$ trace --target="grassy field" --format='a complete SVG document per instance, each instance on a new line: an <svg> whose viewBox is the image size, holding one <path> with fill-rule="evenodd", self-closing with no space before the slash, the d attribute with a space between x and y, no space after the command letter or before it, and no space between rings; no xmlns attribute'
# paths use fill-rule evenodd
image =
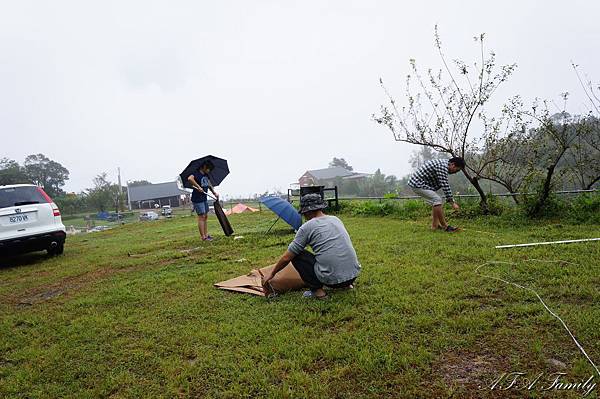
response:
<svg viewBox="0 0 600 399"><path fill-rule="evenodd" d="M599 227L552 223L500 226L496 219L457 221L465 229L457 235L428 231L428 219L409 221L386 218L341 216L352 238L363 268L354 291L334 292L329 301L303 300L299 292L285 294L273 300L218 290L212 284L275 262L294 235L280 221L270 235L264 234L274 219L271 213L233 215L230 220L240 240L222 236L213 217L209 225L217 240L211 243L199 243L194 218L182 215L169 220L128 224L108 231L68 238L64 256L47 259L41 252L0 261L0 397L47 398L70 397L152 398L195 397L417 398L524 397L582 397L581 393L480 390L505 372L520 371L530 374L565 372L569 381L580 382L595 373L558 321L548 314L533 294L474 273L477 266L493 260L515 264L490 264L479 269L482 273L507 279L536 289L551 308L563 318L593 360L600 363L600 242L501 250L494 249L494 245L539 241L600 237Z"/></svg>

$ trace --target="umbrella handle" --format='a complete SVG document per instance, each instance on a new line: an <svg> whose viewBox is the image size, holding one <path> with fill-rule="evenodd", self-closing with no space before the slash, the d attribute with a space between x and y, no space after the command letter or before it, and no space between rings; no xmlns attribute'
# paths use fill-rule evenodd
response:
<svg viewBox="0 0 600 399"><path fill-rule="evenodd" d="M279 216L275 221L270 227L266 233L264 234L268 234L276 223L278 222L276 221L280 220L280 218Z"/></svg>
<svg viewBox="0 0 600 399"><path fill-rule="evenodd" d="M207 192L205 192L206 195L215 201L217 201L217 199L213 196Z"/></svg>

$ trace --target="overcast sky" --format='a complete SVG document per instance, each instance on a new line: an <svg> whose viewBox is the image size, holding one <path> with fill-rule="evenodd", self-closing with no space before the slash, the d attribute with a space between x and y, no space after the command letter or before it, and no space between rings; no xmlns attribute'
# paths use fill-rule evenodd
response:
<svg viewBox="0 0 600 399"><path fill-rule="evenodd" d="M499 63L518 63L517 72L499 93L496 102L514 94L553 99L566 90L572 93L573 112L583 111L583 95L570 65L572 59L596 81L600 81L599 29L600 2L596 1L346 1L113 1L24 1L0 0L0 156L22 162L28 154L42 153L66 166L71 174L66 191L78 191L91 186L92 177L105 170L114 182L120 165L123 181L145 179L156 183L173 180L191 159L210 153L228 159L231 173L218 190L224 195L242 195L276 189L284 190L306 170L326 167L332 157L345 157L356 171L372 173L379 167L385 173L401 176L409 172L408 158L413 146L394 142L390 133L370 120L385 98L377 80L382 76L393 93L401 99L410 57L423 66L440 67L432 41L434 25L438 23L448 57L475 61L478 49L471 38L485 31L488 46L496 52Z"/></svg>

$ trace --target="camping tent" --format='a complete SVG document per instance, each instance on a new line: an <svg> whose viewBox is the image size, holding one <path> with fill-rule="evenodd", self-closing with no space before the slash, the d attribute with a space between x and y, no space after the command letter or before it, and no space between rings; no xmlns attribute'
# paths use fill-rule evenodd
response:
<svg viewBox="0 0 600 399"><path fill-rule="evenodd" d="M269 275L274 265L259 269L255 269L246 275L237 277L229 280L214 284L214 286L220 289L241 292L261 296L266 296L262 286L262 280L264 275ZM292 264L288 264L285 268L275 275L275 277L270 281L270 285L275 294L279 294L284 292L303 289L305 285L300 276Z"/></svg>
<svg viewBox="0 0 600 399"><path fill-rule="evenodd" d="M228 216L232 214L237 214L247 212L256 212L259 210L254 208L253 208L241 203L239 203L231 209L224 212Z"/></svg>

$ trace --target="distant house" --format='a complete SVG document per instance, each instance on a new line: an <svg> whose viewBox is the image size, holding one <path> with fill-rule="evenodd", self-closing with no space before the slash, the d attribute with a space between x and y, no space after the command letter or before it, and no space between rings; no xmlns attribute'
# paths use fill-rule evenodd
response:
<svg viewBox="0 0 600 399"><path fill-rule="evenodd" d="M348 180L361 180L371 175L368 174L353 172L341 167L331 167L329 168L306 171L299 179L299 183L301 187L316 185L323 185L327 187L332 187L336 185L336 181L340 179L347 181Z"/></svg>
<svg viewBox="0 0 600 399"><path fill-rule="evenodd" d="M160 207L164 205L169 205L172 207L179 207L190 201L189 200L190 193L179 188L177 182L169 182L165 183L152 184L128 187L128 192L131 209L138 209L151 208L157 205Z"/></svg>

